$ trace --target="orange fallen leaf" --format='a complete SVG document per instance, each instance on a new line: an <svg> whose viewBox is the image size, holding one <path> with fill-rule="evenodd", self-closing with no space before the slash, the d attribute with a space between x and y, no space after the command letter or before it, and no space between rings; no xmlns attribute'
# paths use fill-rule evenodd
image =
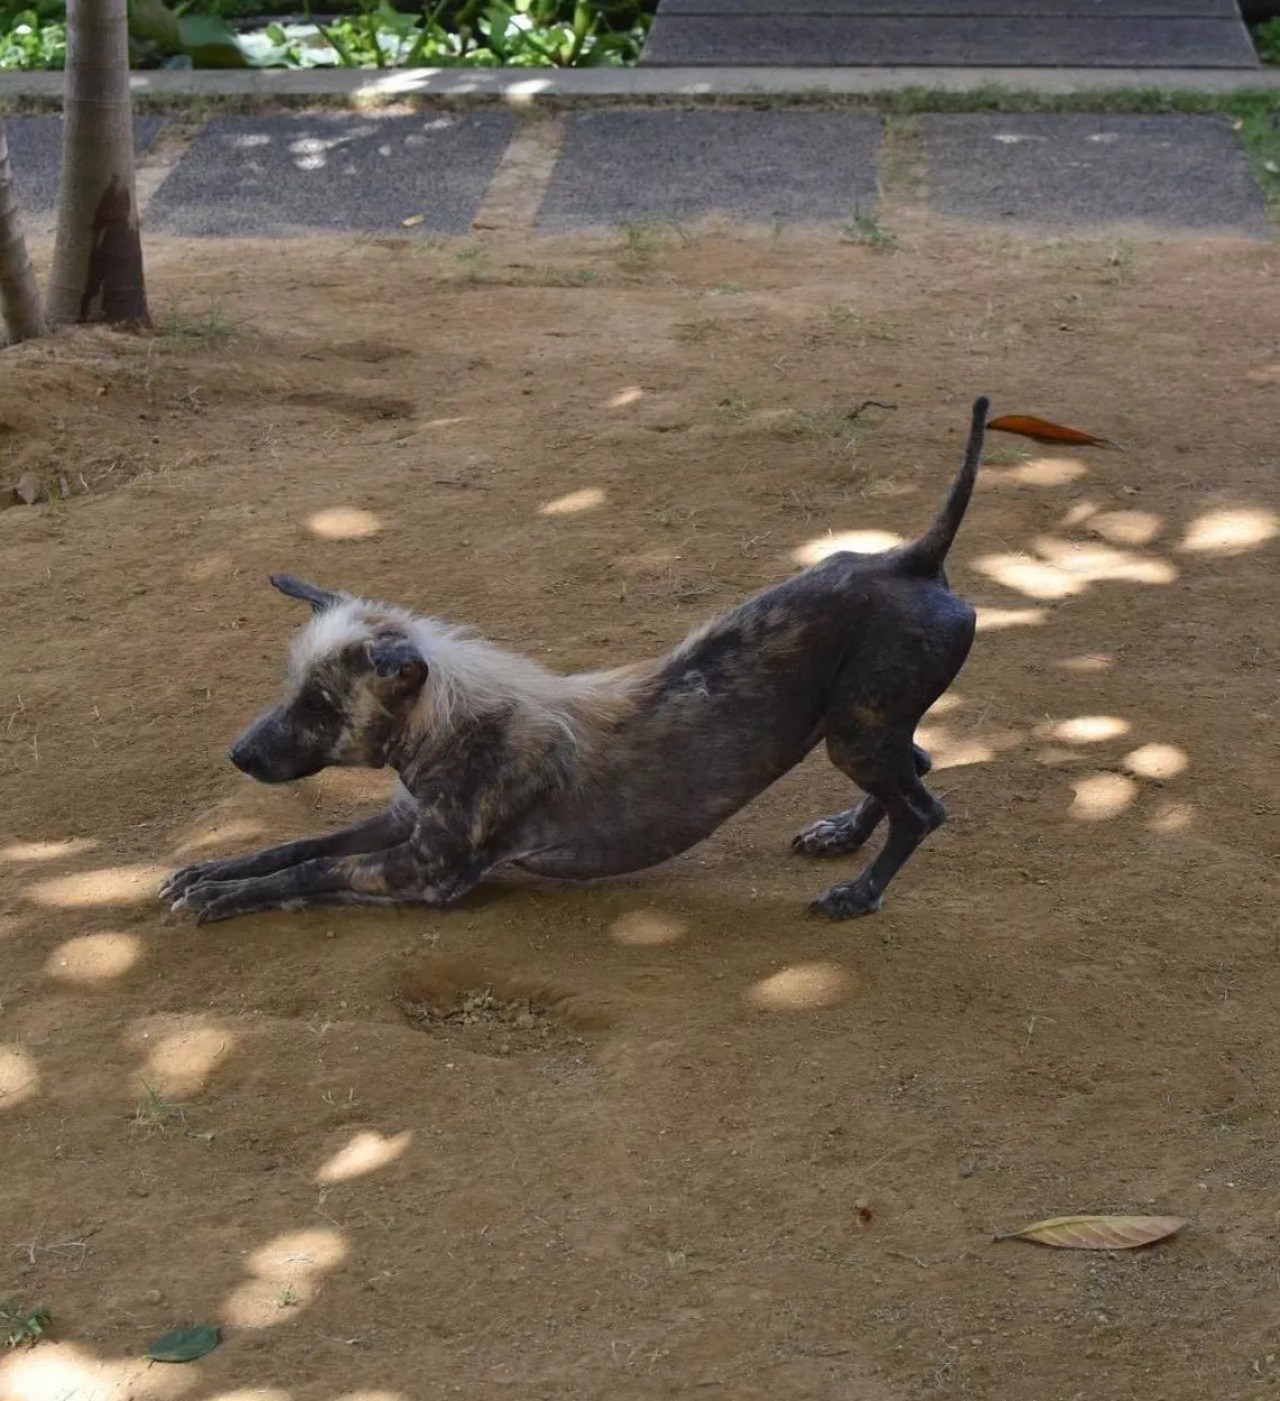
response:
<svg viewBox="0 0 1280 1401"><path fill-rule="evenodd" d="M1053 443L1065 443L1084 446L1119 447L1113 441L1029 415L1007 415L988 421L986 427L991 430L1013 433L1039 441Z"/></svg>
<svg viewBox="0 0 1280 1401"><path fill-rule="evenodd" d="M994 1236L995 1241L1019 1239L1060 1248L1104 1250L1130 1249L1151 1244L1174 1235L1187 1224L1184 1220L1174 1217L1083 1215L1047 1219L1015 1231Z"/></svg>

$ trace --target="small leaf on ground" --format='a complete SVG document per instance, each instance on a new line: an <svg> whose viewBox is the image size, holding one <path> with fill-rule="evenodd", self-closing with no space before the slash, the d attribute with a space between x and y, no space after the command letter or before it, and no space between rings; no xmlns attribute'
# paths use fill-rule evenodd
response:
<svg viewBox="0 0 1280 1401"><path fill-rule="evenodd" d="M1104 1250L1130 1249L1151 1244L1174 1235L1187 1224L1184 1220L1172 1217L1083 1215L1046 1219L1018 1230L993 1237L997 1241L1019 1239L1060 1248Z"/></svg>
<svg viewBox="0 0 1280 1401"><path fill-rule="evenodd" d="M209 1353L221 1341L218 1325L199 1325L194 1327L172 1331L153 1341L148 1348L146 1356L154 1361L178 1363L195 1360Z"/></svg>
<svg viewBox="0 0 1280 1401"><path fill-rule="evenodd" d="M1030 415L1007 415L988 421L986 427L991 430L1013 433L1041 442L1062 443L1084 446L1119 447L1110 440Z"/></svg>

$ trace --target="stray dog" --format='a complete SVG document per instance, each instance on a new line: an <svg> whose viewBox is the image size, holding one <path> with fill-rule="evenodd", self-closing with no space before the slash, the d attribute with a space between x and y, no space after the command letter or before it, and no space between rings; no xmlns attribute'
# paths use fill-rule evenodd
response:
<svg viewBox="0 0 1280 1401"><path fill-rule="evenodd" d="M167 878L159 896L203 923L259 911L329 905L451 905L503 867L568 880L589 880L653 867L705 838L825 740L830 758L866 795L853 807L801 830L791 845L808 856L853 852L888 818L885 846L857 877L834 885L809 905L812 912L838 920L877 911L890 881L946 813L922 782L931 760L912 740L919 719L959 674L973 643L976 613L950 591L943 564L970 500L977 474L989 402L976 400L963 464L933 525L914 543L872 557L839 552L695 630L664 658L600 672L563 676L438 621L278 575L270 580L281 592L310 604L315 615L292 644L285 698L239 737L229 756L242 772L266 784L293 781L332 765L394 768L400 781L387 811L329 836L186 867Z"/></svg>

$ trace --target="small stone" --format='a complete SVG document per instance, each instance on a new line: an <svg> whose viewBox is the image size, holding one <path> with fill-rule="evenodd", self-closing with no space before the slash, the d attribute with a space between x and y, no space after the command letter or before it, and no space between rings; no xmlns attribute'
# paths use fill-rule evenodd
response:
<svg viewBox="0 0 1280 1401"><path fill-rule="evenodd" d="M969 1178L975 1175L977 1171L977 1163L971 1159L967 1159L962 1161L959 1167L959 1175L963 1178Z"/></svg>
<svg viewBox="0 0 1280 1401"><path fill-rule="evenodd" d="M26 471L20 475L13 489L16 496L25 504L34 505L41 497L43 493L43 482L39 474L33 471Z"/></svg>
<svg viewBox="0 0 1280 1401"><path fill-rule="evenodd" d="M144 1292L143 1297L143 1302L149 1305L160 1305L163 1301L163 1296L162 1292L156 1289L151 1289Z"/></svg>

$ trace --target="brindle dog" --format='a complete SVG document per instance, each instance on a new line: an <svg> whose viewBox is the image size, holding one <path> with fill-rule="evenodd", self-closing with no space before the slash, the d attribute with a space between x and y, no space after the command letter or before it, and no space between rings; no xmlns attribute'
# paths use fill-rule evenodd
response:
<svg viewBox="0 0 1280 1401"><path fill-rule="evenodd" d="M837 553L696 630L662 659L602 672L564 676L437 621L281 576L270 581L282 592L310 603L315 615L292 646L286 696L235 743L229 757L240 770L265 783L289 782L333 765L392 766L401 780L390 807L376 817L331 835L186 867L164 882L160 897L204 923L262 910L331 905L452 904L504 867L561 879L588 880L651 867L701 841L825 740L831 761L867 795L851 808L800 831L792 847L809 856L853 852L888 818L884 847L857 877L831 886L809 908L834 919L875 912L890 881L946 813L922 782L931 762L912 737L922 715L956 678L973 644L975 612L949 590L943 563L971 498L989 403L976 400L964 460L938 518L918 541L876 556Z"/></svg>

